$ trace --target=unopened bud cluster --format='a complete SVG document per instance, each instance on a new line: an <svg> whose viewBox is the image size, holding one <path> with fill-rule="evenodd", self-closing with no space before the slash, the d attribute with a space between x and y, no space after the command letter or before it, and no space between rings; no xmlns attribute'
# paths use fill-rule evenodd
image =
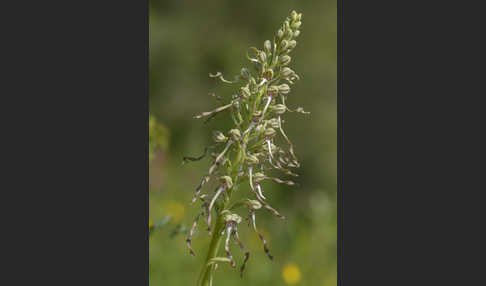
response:
<svg viewBox="0 0 486 286"><path fill-rule="evenodd" d="M234 81L227 81L219 72L211 76L220 78L223 82L233 84L238 82L243 84L234 88L234 93L226 104L212 111L200 114L195 118L211 117L218 113L228 112L234 124L233 128L225 132L213 131L214 146L209 147L216 150L213 163L199 185L193 198L193 203L199 199L202 201L201 213L207 217L208 230L212 236L226 235L225 249L227 258L234 268L235 263L228 247L229 240L234 239L245 253L245 257L241 270L242 272L249 254L238 237L237 227L241 220L237 210L246 209L247 220L263 243L263 248L271 259L266 240L256 227L255 212L261 209L266 209L280 218L285 218L267 202L263 190L263 182L268 181L294 186L294 182L265 175L269 169L277 169L285 175L298 176L289 169L300 166L293 149L293 145L284 131L282 116L287 112L295 112L287 107L286 100L292 85L299 77L289 66L292 60L289 54L296 46L296 38L300 33L302 15L292 11L278 31L272 42L268 40L264 41L262 50L252 47L247 57L254 67L253 72L244 67ZM233 202L230 195L237 191L248 192L245 201ZM204 194L201 190L211 179L218 183L215 191ZM192 255L191 238L197 223L197 217L187 240ZM296 112L305 113L301 107ZM277 138L284 142L284 144L277 143ZM211 225L211 217L215 217L214 221Z"/></svg>

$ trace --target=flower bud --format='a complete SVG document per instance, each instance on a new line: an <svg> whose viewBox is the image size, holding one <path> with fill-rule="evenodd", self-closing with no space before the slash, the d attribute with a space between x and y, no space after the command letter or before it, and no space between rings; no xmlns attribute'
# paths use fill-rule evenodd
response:
<svg viewBox="0 0 486 286"><path fill-rule="evenodd" d="M291 25L291 28L295 30L299 28L301 26L301 22L299 21L295 22Z"/></svg>
<svg viewBox="0 0 486 286"><path fill-rule="evenodd" d="M278 114L282 114L285 113L286 109L287 109L285 105L281 104L277 104L275 105L270 107L272 111Z"/></svg>
<svg viewBox="0 0 486 286"><path fill-rule="evenodd" d="M241 134L240 130L236 129L231 129L229 132L229 133L234 140L239 140L241 138Z"/></svg>
<svg viewBox="0 0 486 286"><path fill-rule="evenodd" d="M292 40L288 42L288 49L292 49L295 48L295 47L297 43L295 40Z"/></svg>
<svg viewBox="0 0 486 286"><path fill-rule="evenodd" d="M282 78L286 78L292 75L293 73L294 75L294 71L287 67L285 67L281 70L280 74L284 77Z"/></svg>
<svg viewBox="0 0 486 286"><path fill-rule="evenodd" d="M259 161L257 157L253 155L249 154L247 154L246 159L247 163L250 165L255 165L259 163Z"/></svg>
<svg viewBox="0 0 486 286"><path fill-rule="evenodd" d="M266 129L265 128L264 135L267 137L272 137L276 135L276 131L272 128L271 127Z"/></svg>
<svg viewBox="0 0 486 286"><path fill-rule="evenodd" d="M274 154L276 151L277 147L272 143L270 143L270 153ZM263 150L268 153L269 152L268 145L269 144L264 144L263 146Z"/></svg>
<svg viewBox="0 0 486 286"><path fill-rule="evenodd" d="M289 77L290 81L300 80L300 77L296 74L295 73L293 74Z"/></svg>
<svg viewBox="0 0 486 286"><path fill-rule="evenodd" d="M264 128L263 124L260 124L255 127L255 132L258 134L262 134L264 132Z"/></svg>
<svg viewBox="0 0 486 286"><path fill-rule="evenodd" d="M282 84L278 86L278 89L280 93L285 94L289 93L290 89L290 87L286 84Z"/></svg>
<svg viewBox="0 0 486 286"><path fill-rule="evenodd" d="M284 38L288 40L291 40L293 36L293 31L289 28L287 29L286 29L285 33Z"/></svg>
<svg viewBox="0 0 486 286"><path fill-rule="evenodd" d="M279 128L279 123L277 118L273 118L269 120L267 120L267 124L271 126L271 127L276 129Z"/></svg>
<svg viewBox="0 0 486 286"><path fill-rule="evenodd" d="M253 115L253 119L254 121L258 120L261 116L262 115L262 111L258 110L254 112Z"/></svg>
<svg viewBox="0 0 486 286"><path fill-rule="evenodd" d="M267 54L271 54L271 42L268 40L267 39L264 43L264 49Z"/></svg>
<svg viewBox="0 0 486 286"><path fill-rule="evenodd" d="M219 131L214 131L213 134L213 138L215 142L219 143L226 142L228 138L221 132Z"/></svg>
<svg viewBox="0 0 486 286"><path fill-rule="evenodd" d="M297 31L294 31L293 37L295 38L299 36L300 34L300 30L295 30Z"/></svg>
<svg viewBox="0 0 486 286"><path fill-rule="evenodd" d="M242 68L240 73L241 77L247 80L251 77L251 74L249 70L245 68Z"/></svg>
<svg viewBox="0 0 486 286"><path fill-rule="evenodd" d="M289 30L290 28L290 24L288 20L285 20L284 25L285 30Z"/></svg>
<svg viewBox="0 0 486 286"><path fill-rule="evenodd" d="M259 209L263 206L262 205L259 201L255 200L246 199L245 203L246 203L249 208L254 210Z"/></svg>
<svg viewBox="0 0 486 286"><path fill-rule="evenodd" d="M280 40L284 35L284 31L281 29L279 29L277 33L277 36Z"/></svg>
<svg viewBox="0 0 486 286"><path fill-rule="evenodd" d="M259 52L258 54L258 58L259 62L263 64L264 62L265 64L267 57L266 59L266 54L263 52Z"/></svg>
<svg viewBox="0 0 486 286"><path fill-rule="evenodd" d="M227 188L230 189L231 189L233 185L231 177L227 176L221 176L220 179L225 185L226 183Z"/></svg>
<svg viewBox="0 0 486 286"><path fill-rule="evenodd" d="M289 42L286 40L282 40L282 42L280 44L280 49L282 50L286 50L288 48Z"/></svg>
<svg viewBox="0 0 486 286"><path fill-rule="evenodd" d="M302 19L302 13L299 13L297 16L296 20L299 21Z"/></svg>
<svg viewBox="0 0 486 286"><path fill-rule="evenodd" d="M298 15L296 11L295 10L291 12L291 17L292 21L297 21L297 19Z"/></svg>
<svg viewBox="0 0 486 286"><path fill-rule="evenodd" d="M262 152L258 152L260 153L254 153L255 156L260 159L261 157L261 159L265 159L266 158L266 154Z"/></svg>
<svg viewBox="0 0 486 286"><path fill-rule="evenodd" d="M284 65L282 66L289 64L291 60L291 57L287 55L283 55L285 56L281 57L279 61L280 65Z"/></svg>
<svg viewBox="0 0 486 286"><path fill-rule="evenodd" d="M278 93L278 87L273 85L274 86L270 86L267 90L267 92L270 96L271 93L273 95Z"/></svg>
<svg viewBox="0 0 486 286"><path fill-rule="evenodd" d="M241 95L245 98L247 98L251 96L250 90L249 90L248 86L244 86L246 87L241 87L240 90Z"/></svg>
<svg viewBox="0 0 486 286"><path fill-rule="evenodd" d="M253 176L253 181L256 183L258 183L264 180L265 179L265 175L264 174L260 172L256 172Z"/></svg>
<svg viewBox="0 0 486 286"><path fill-rule="evenodd" d="M224 217L225 222L234 222L238 224L242 221L242 218L237 214L227 213Z"/></svg>
<svg viewBox="0 0 486 286"><path fill-rule="evenodd" d="M271 69L269 69L265 71L263 75L266 80L268 81L272 79L274 74L273 70Z"/></svg>

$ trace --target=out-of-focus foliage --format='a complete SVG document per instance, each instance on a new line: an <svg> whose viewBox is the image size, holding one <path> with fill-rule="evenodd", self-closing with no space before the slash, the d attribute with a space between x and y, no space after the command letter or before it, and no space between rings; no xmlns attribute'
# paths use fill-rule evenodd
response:
<svg viewBox="0 0 486 286"><path fill-rule="evenodd" d="M149 161L153 160L156 149L159 148L167 149L168 145L169 133L167 128L159 123L158 124L153 116L149 116Z"/></svg>
<svg viewBox="0 0 486 286"><path fill-rule="evenodd" d="M180 233L186 233L186 226L180 223L184 214L184 207L180 203L168 201L170 203L165 203L165 207L169 210L165 216L162 216L156 223L149 217L149 235L152 235L156 231L160 229L164 229L170 222L177 223L177 224L170 233L171 239ZM149 163L155 158L156 151L166 151L168 148L169 136L169 132L167 128L156 120L154 116L150 115L149 118Z"/></svg>
<svg viewBox="0 0 486 286"><path fill-rule="evenodd" d="M188 205L210 161L206 159L182 166L182 156L199 156L212 141L211 130L228 130L232 124L216 117L206 125L191 117L205 110L209 110L218 103L208 92L212 92L229 99L233 91L207 75L219 71L229 78L239 73L240 68L248 64L245 54L250 46L262 47L263 42L281 25L282 18L294 10L302 12L305 19L299 41L292 55L295 60L293 68L302 78L294 85L288 100L289 105L303 106L313 115L306 119L296 114L285 123L288 136L292 138L296 152L302 164L297 180L299 188L268 183L265 194L287 219L283 221L275 220L271 214L262 214L259 222L275 260L270 262L265 255L261 243L251 230L244 225L238 229L251 253L243 279L229 265L221 264L216 272L215 285L240 286L287 285L336 286L336 172L337 157L336 150L337 111L336 100L336 80L337 14L335 1L286 0L272 1L249 0L245 1L212 0L206 1L171 0L151 0L150 19L150 113L170 131L169 146L154 153L150 168L150 218L156 222L167 216L181 219L167 222L168 230L154 231L150 236L150 285L195 285L207 248L208 234L202 230L193 235L193 247L196 251L196 257L190 257L183 234L170 238L170 234L179 224L190 226L198 211ZM240 264L244 256L239 254L238 245L232 245L235 260Z"/></svg>

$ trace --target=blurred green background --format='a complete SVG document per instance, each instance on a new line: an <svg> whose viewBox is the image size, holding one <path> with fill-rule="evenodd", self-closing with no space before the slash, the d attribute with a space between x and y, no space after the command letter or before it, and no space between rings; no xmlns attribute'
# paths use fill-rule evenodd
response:
<svg viewBox="0 0 486 286"><path fill-rule="evenodd" d="M288 218L283 222L264 210L257 212L257 225L266 235L274 261L268 259L256 234L243 223L240 227L240 236L251 252L243 280L239 276L239 271L226 264L219 264L213 285L262 285L301 285L336 286L336 249L337 231L336 176L337 154L336 150L337 110L336 102L337 22L336 1L289 1L258 1L214 0L201 1L173 0L150 0L150 91L149 95L150 113L159 125L156 140L163 142L154 147L153 159L150 163L150 191L149 214L151 226L158 226L151 231L149 244L150 258L150 285L195 285L209 242L208 234L202 228L193 236L193 246L197 257L190 256L185 241L184 227L189 228L199 210L198 206L190 207L189 203L198 184L211 164L207 159L182 166L182 156L201 156L205 146L212 144L211 130L229 130L232 121L220 115L207 124L192 118L195 114L213 109L219 103L207 93L213 92L227 99L232 87L225 87L217 80L208 77L209 73L220 71L229 79L238 74L242 67L251 67L244 54L251 45L262 49L264 40L271 39L292 9L304 14L297 46L291 54L292 62L290 66L302 77L292 88L287 101L290 108L301 106L311 115L286 114L284 128L293 142L302 167L295 170L300 175L296 180L301 187L290 187L269 182L264 183L265 193L272 205ZM239 266L242 262L243 254L235 244L231 250ZM205 226L201 219L200 226Z"/></svg>

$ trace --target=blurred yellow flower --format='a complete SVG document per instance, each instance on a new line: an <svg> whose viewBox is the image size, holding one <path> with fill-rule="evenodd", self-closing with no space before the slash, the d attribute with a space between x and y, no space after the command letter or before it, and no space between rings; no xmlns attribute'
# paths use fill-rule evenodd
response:
<svg viewBox="0 0 486 286"><path fill-rule="evenodd" d="M183 205L176 201L170 200L165 202L163 207L164 209L165 215L170 216L172 217L172 221L175 223L179 223L183 218L185 213L185 209Z"/></svg>
<svg viewBox="0 0 486 286"><path fill-rule="evenodd" d="M292 263L291 263L284 265L284 266L282 270L282 276L285 282L290 285L298 283L301 279L301 273L299 268L296 264Z"/></svg>

